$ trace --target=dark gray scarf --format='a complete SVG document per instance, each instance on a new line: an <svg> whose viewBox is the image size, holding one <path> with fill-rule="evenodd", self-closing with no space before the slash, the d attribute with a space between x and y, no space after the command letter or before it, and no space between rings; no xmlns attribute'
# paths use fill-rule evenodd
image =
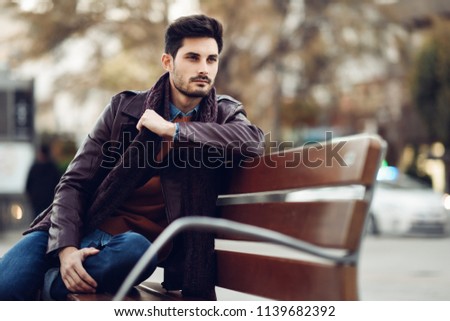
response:
<svg viewBox="0 0 450 321"><path fill-rule="evenodd" d="M116 166L108 174L99 187L87 214L86 230L91 230L97 227L104 219L114 214L117 209L136 188L146 182L157 173L158 169L150 163L142 168L139 158L146 153L149 160L154 159L161 149L161 138L144 127L126 150ZM214 289L215 275L214 238L212 234L206 233L194 233L188 232L181 236L174 244L174 251L169 257L165 265L165 281L163 285L169 290L178 289L183 289L183 293L205 299L215 299ZM182 192L181 211L177 216L214 216L216 198L218 193L220 172L205 168L169 168L161 173L161 181L165 175L173 175L179 178ZM145 102L145 108L154 110L164 118L169 120L170 110L169 104L170 90L169 74L164 74L149 92ZM193 121L208 122L216 122L218 108L216 99L215 88L201 101L199 111ZM183 158L195 157L191 150L191 155L177 155ZM195 153L201 152L196 149ZM201 194L201 200L198 199Z"/></svg>

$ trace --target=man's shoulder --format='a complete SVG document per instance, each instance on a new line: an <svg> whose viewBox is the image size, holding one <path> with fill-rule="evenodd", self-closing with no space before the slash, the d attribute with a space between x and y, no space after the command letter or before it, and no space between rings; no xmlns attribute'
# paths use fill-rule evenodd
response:
<svg viewBox="0 0 450 321"><path fill-rule="evenodd" d="M217 97L217 101L220 102L226 102L226 101L237 104L241 105L242 103L236 99L228 95L222 94L218 94Z"/></svg>
<svg viewBox="0 0 450 321"><path fill-rule="evenodd" d="M219 106L233 107L236 108L242 106L242 103L236 99L228 95L219 94L216 98Z"/></svg>
<svg viewBox="0 0 450 321"><path fill-rule="evenodd" d="M140 105L142 105L147 97L148 91L130 90L125 90L115 94L112 98L112 105L115 106L120 109L125 108L132 103L137 103Z"/></svg>
<svg viewBox="0 0 450 321"><path fill-rule="evenodd" d="M136 97L136 96L143 95L145 96L146 95L148 91L132 90L125 90L118 93L113 96L113 99L121 99L119 100L128 99L132 99Z"/></svg>

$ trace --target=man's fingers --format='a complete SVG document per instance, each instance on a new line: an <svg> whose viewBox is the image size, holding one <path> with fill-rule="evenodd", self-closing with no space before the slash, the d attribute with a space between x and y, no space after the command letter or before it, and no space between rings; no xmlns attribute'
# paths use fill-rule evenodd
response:
<svg viewBox="0 0 450 321"><path fill-rule="evenodd" d="M64 282L69 291L73 292L90 293L95 293L96 287L97 285L94 279L92 279L82 267L82 271L76 269L67 274L63 278Z"/></svg>
<svg viewBox="0 0 450 321"><path fill-rule="evenodd" d="M78 265L75 267L75 271L80 279L85 283L91 287L95 288L97 285L96 281L89 275L82 265ZM81 251L83 258L82 256L82 261L85 261L86 258L90 256L98 254L100 250L95 248L89 247L91 248L85 248Z"/></svg>
<svg viewBox="0 0 450 321"><path fill-rule="evenodd" d="M83 267L75 269L75 271L79 279L82 283L87 285L89 288L93 288L94 290L97 286L97 283L86 271Z"/></svg>
<svg viewBox="0 0 450 321"><path fill-rule="evenodd" d="M71 292L94 293L97 286L96 282L87 272L83 267L82 263L87 257L98 254L100 250L93 248L85 248L78 251L79 258L78 262L74 262L70 268L66 270L63 280L66 286Z"/></svg>
<svg viewBox="0 0 450 321"><path fill-rule="evenodd" d="M73 292L75 290L73 290L75 283L71 276L67 274L68 275L62 276L62 281L63 279L64 284L68 290Z"/></svg>
<svg viewBox="0 0 450 321"><path fill-rule="evenodd" d="M83 255L83 261L89 256L98 254L100 251L100 250L96 248L91 247L89 248L85 248L81 250Z"/></svg>
<svg viewBox="0 0 450 321"><path fill-rule="evenodd" d="M139 132L142 128L142 117L138 122L136 126L136 127L138 130Z"/></svg>
<svg viewBox="0 0 450 321"><path fill-rule="evenodd" d="M63 279L64 283L68 290L72 292L85 293L95 293L95 287L90 286L90 285L85 282L79 277L77 273L73 272L70 274L66 275Z"/></svg>
<svg viewBox="0 0 450 321"><path fill-rule="evenodd" d="M157 113L156 111L147 109L143 114L139 120L136 126L139 131L144 127L163 138L173 138L176 128L174 124L166 120Z"/></svg>
<svg viewBox="0 0 450 321"><path fill-rule="evenodd" d="M83 262L90 256L98 254L101 250L94 248L86 248L69 253L68 255L60 256L61 264L61 276L65 285L69 291L73 292L86 293L95 293L97 285L97 283L87 272L83 266Z"/></svg>

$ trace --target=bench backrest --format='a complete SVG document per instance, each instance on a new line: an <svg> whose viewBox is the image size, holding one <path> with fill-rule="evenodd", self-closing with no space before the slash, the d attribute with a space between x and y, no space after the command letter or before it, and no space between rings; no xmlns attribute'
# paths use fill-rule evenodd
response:
<svg viewBox="0 0 450 321"><path fill-rule="evenodd" d="M267 155L247 163L234 171L228 191L219 197L220 216L226 219L271 229L338 253L352 257L346 264L301 255L262 243L252 242L243 242L243 238L231 235L220 235L220 238L233 241L217 241L223 246L216 246L218 269L217 285L224 288L278 300L358 300L357 281L357 267L360 244L364 233L367 216L377 172L386 147L384 141L377 136L357 135ZM343 187L348 187L352 192L343 199L339 196ZM300 198L303 192L303 200L291 197L296 195ZM310 192L304 191L313 188Z"/></svg>

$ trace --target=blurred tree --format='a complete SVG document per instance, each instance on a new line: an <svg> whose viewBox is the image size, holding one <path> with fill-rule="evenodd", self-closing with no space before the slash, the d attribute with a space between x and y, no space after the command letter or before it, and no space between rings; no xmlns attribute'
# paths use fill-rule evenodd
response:
<svg viewBox="0 0 450 321"><path fill-rule="evenodd" d="M446 153L443 158L445 164L446 178L446 192L450 193L450 36L450 22L438 18L434 18L433 28L428 39L418 54L411 73L411 90L412 100L428 130L430 140L429 143L440 141L446 146Z"/></svg>
<svg viewBox="0 0 450 321"><path fill-rule="evenodd" d="M418 53L417 58L413 66L411 81L411 89L412 99L428 129L431 142L436 141L441 141L448 148L450 148L450 36L450 23L436 18L433 29L428 40Z"/></svg>
<svg viewBox="0 0 450 321"><path fill-rule="evenodd" d="M297 139L293 137L281 137L280 127L287 126L293 131L297 128L307 126L331 126L335 115L342 112L338 110L341 92L358 81L373 77L380 77L385 72L388 77L399 72L400 66L409 60L403 55L408 53L401 48L405 43L394 24L390 23L370 0L281 0L247 1L233 0L227 1L205 0L200 3L204 11L221 18L226 24L226 47L221 58L221 72L217 87L223 91L230 93L242 100L256 121L267 131L272 131L272 137L279 139ZM354 122L349 121L344 124L351 134ZM365 105L351 111L364 110Z"/></svg>
<svg viewBox="0 0 450 321"><path fill-rule="evenodd" d="M243 101L251 115L252 119L266 131L272 131L272 138L279 138L280 117L279 112L282 101L281 84L281 73L283 57L287 55L298 42L283 27L290 8L291 1L242 1L238 0L222 1L218 0L208 1L200 1L202 9L207 13L217 17L225 24L225 46L221 58L221 69L217 82L217 86L220 91L228 93ZM294 14L299 14L298 10L294 10Z"/></svg>
<svg viewBox="0 0 450 321"><path fill-rule="evenodd" d="M92 88L104 90L110 93L126 89L146 89L162 71L158 64L163 48L163 40L164 30L167 24L167 14L170 1L148 0L69 0L62 1L42 0L36 1L32 7L24 7L25 1L4 1L3 7L26 24L23 34L16 35L26 40L16 52L15 58L10 60L14 67L34 59L40 59L53 66L55 75L52 85L52 92L69 92L81 105L87 100ZM40 106L54 107L53 96L49 96L47 101L41 101ZM73 68L66 67L69 63Z"/></svg>

